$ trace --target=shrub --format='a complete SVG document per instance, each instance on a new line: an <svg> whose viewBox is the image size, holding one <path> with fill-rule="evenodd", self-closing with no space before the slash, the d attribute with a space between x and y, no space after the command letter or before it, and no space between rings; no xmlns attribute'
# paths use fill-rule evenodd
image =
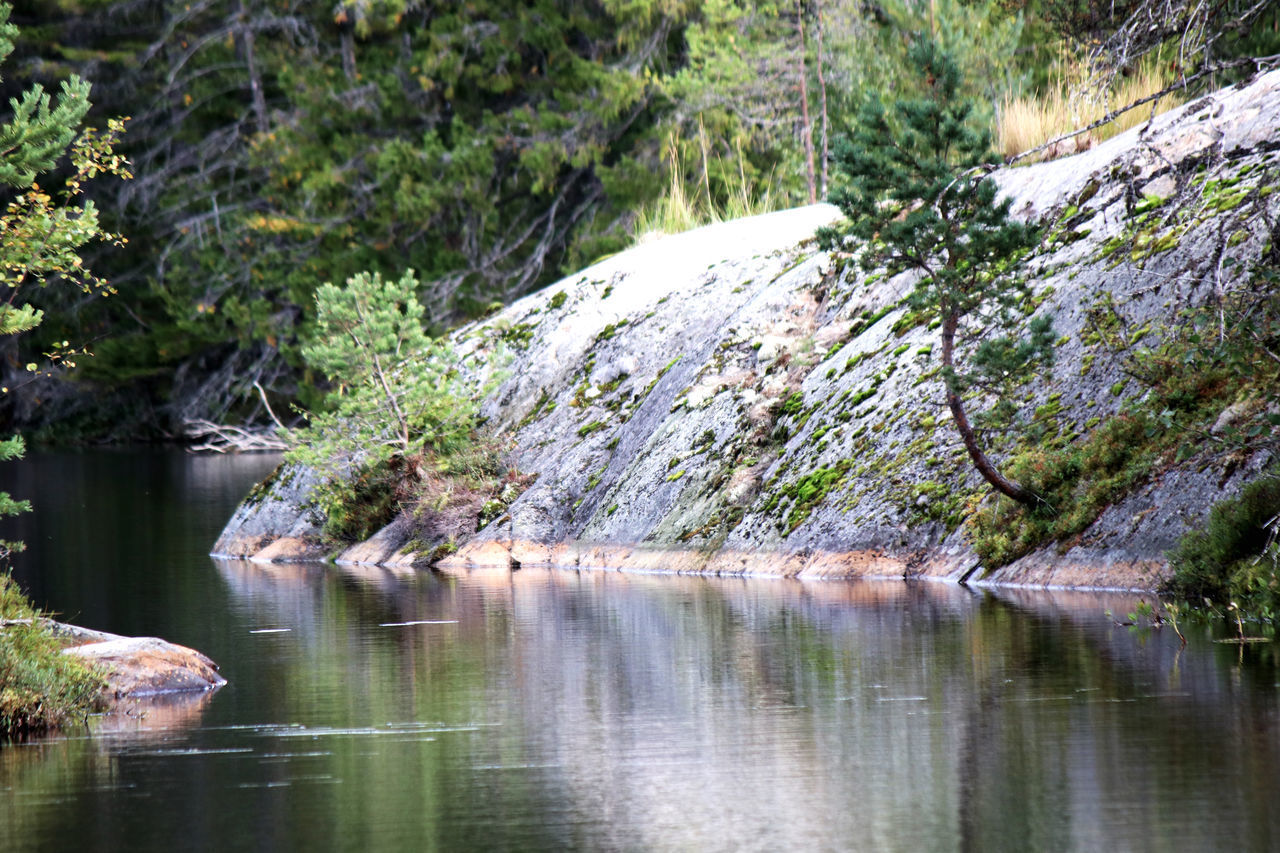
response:
<svg viewBox="0 0 1280 853"><path fill-rule="evenodd" d="M326 516L325 534L336 540L364 539L393 518L403 504L415 499L416 485L439 473L468 474L496 467L494 447L477 435L478 405L460 379L458 359L447 340L429 338L422 328L423 308L416 296L417 282L411 270L397 281L384 281L377 273L355 275L341 288L327 283L317 291L318 329L302 351L310 366L326 375L333 387L326 399L330 411L311 414L309 426L291 436L295 443L287 458L316 468L324 477L312 500Z"/></svg>
<svg viewBox="0 0 1280 853"><path fill-rule="evenodd" d="M1213 506L1207 526L1187 532L1168 556L1173 575L1166 585L1166 592L1194 603L1205 600L1223 604L1233 600L1243 607L1272 618L1280 614L1280 547L1277 543L1277 532L1280 528L1280 471L1274 470L1248 484L1237 497L1225 500Z"/></svg>

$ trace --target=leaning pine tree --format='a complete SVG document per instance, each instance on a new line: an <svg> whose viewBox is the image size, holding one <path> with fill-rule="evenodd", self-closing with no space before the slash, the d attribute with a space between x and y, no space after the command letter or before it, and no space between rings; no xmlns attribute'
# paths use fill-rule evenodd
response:
<svg viewBox="0 0 1280 853"><path fill-rule="evenodd" d="M1020 261L1039 240L1039 227L1012 220L1009 200L997 201L997 186L986 174L994 159L988 129L973 114L973 104L960 94L961 77L957 65L931 41L918 39L909 52L912 67L920 75L923 97L896 101L889 110L875 97L860 110L856 131L836 147L835 161L845 182L831 197L850 221L844 228L824 229L818 236L827 249L845 245L850 237L866 244L861 261L866 268L885 267L892 273L915 269L920 275L912 295L913 308L940 325L942 374L947 404L969 456L978 472L998 491L1029 506L1040 502L1035 492L1000 473L979 442L979 429L1007 428L1016 414L1009 391L1052 363L1053 334L1051 317L1034 317L1024 332L1021 326L1031 294L1017 273ZM975 394L998 401L971 421L965 398ZM959 346L969 355L963 368L956 356Z"/></svg>

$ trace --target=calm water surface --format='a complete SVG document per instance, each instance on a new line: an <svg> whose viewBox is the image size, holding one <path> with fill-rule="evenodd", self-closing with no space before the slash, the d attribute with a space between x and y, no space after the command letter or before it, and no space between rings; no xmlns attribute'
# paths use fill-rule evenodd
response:
<svg viewBox="0 0 1280 853"><path fill-rule="evenodd" d="M120 633L157 635L202 649L220 663L231 684L212 696L151 706L139 718L101 720L57 738L0 747L0 850L951 850L1272 850L1280 848L1280 737L1276 658L1272 646L1225 646L1200 627L1183 651L1172 632L1117 628L1105 612L1133 609L1134 597L966 590L941 584L794 582L531 570L453 578L326 566L259 566L204 556L235 503L275 460L125 452L40 456L4 470L1 487L33 500L37 511L5 530L30 542L15 573L40 604L84 625Z"/></svg>

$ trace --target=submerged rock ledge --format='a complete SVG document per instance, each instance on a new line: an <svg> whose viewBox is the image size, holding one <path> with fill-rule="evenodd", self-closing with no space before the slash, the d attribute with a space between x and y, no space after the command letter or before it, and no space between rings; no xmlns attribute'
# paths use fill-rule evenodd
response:
<svg viewBox="0 0 1280 853"><path fill-rule="evenodd" d="M810 235L840 215L829 205L815 205L670 236L615 255L456 333L459 352L475 366L501 345L514 352L503 382L486 398L482 414L509 448L508 463L537 480L498 519L454 545L457 552L434 564L445 571L538 564L640 570L813 577L912 576L1065 587L1152 588L1167 570L1164 553L1217 502L1236 493L1267 461L1261 458L1167 464L1074 539L1051 545L992 572L982 572L960 522L988 492L972 470L950 423L931 349L938 335L914 318L906 300L913 278L862 272L848 257L819 251ZM1280 193L1273 192L1280 161L1280 71L1192 102L1075 157L995 173L1016 214L1050 224L1045 244L1027 267L1041 313L1053 313L1060 340L1053 376L1016 403L1027 413L1047 410L1063 435L1083 435L1143 395L1097 332L1099 321L1118 323L1111 337L1130 347L1155 344L1163 324L1231 287L1274 239L1257 221L1280 216ZM437 543L404 516L364 544L328 556L306 497L315 483L311 471L282 470L239 508L214 547L215 554L264 561L322 559L392 566L423 566Z"/></svg>

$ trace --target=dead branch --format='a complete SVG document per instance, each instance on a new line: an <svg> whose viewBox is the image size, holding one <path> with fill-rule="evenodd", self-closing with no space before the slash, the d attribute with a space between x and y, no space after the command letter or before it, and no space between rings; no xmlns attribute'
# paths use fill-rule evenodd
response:
<svg viewBox="0 0 1280 853"><path fill-rule="evenodd" d="M281 436L285 432L276 426L262 427L244 427L233 425L219 425L206 420L186 421L183 426L184 436L193 443L187 447L189 452L243 453L254 452L280 452L288 449L289 445Z"/></svg>

